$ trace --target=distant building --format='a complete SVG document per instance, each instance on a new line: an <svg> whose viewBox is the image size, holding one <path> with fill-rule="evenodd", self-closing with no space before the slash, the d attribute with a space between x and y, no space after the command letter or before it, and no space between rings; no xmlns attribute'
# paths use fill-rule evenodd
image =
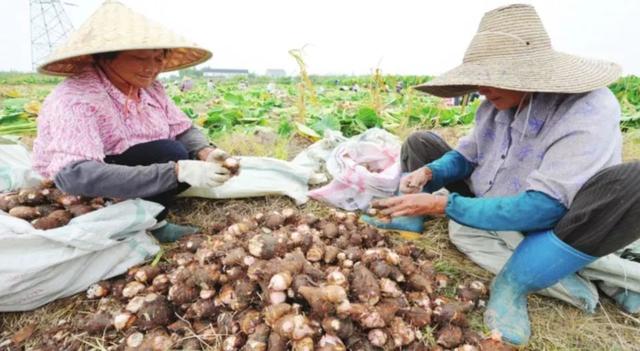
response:
<svg viewBox="0 0 640 351"><path fill-rule="evenodd" d="M245 69L233 69L215 68L205 67L200 70L204 77L224 77L241 76L245 76L249 75L249 70Z"/></svg>
<svg viewBox="0 0 640 351"><path fill-rule="evenodd" d="M286 76L286 74L285 70L281 69L267 69L265 73L266 76L277 78Z"/></svg>

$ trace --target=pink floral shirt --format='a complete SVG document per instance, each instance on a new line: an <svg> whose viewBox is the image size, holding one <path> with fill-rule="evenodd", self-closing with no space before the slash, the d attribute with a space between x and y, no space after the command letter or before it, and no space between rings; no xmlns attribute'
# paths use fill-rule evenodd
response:
<svg viewBox="0 0 640 351"><path fill-rule="evenodd" d="M165 139L175 140L176 136L188 130L192 125L191 121L170 99L159 82L154 82L149 88L140 90L140 103L130 100L110 82L101 70L92 67L79 74L68 78L56 87L44 101L38 119L38 132L33 148L33 168L45 178L53 178L62 168L71 163L84 160L95 160L103 163L104 156L120 154L134 145L151 141Z"/></svg>

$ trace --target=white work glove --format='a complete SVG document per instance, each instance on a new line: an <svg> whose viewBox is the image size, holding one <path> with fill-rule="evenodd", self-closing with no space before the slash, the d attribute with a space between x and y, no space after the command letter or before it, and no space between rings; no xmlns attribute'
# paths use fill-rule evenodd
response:
<svg viewBox="0 0 640 351"><path fill-rule="evenodd" d="M207 162L214 162L221 163L230 156L229 155L229 154L223 150L219 148L215 148L212 152L209 153L206 159Z"/></svg>
<svg viewBox="0 0 640 351"><path fill-rule="evenodd" d="M230 178L229 170L223 167L218 163L193 160L181 160L177 162L177 175L178 181L187 183L196 187L216 187L221 185Z"/></svg>

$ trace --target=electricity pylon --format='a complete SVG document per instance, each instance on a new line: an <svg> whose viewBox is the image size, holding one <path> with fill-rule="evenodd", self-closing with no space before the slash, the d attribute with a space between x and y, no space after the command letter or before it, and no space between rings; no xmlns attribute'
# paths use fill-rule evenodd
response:
<svg viewBox="0 0 640 351"><path fill-rule="evenodd" d="M61 0L30 0L30 17L31 39L31 53L32 69L35 70L37 66L52 50L56 45L64 41L73 29L73 26L66 13ZM75 5L71 3L64 3L68 5Z"/></svg>

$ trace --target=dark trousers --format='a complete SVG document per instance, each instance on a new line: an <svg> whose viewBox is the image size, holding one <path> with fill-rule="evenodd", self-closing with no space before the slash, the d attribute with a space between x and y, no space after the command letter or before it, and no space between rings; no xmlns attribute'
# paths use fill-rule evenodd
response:
<svg viewBox="0 0 640 351"><path fill-rule="evenodd" d="M189 154L184 145L178 141L170 140L157 140L132 146L121 154L117 155L113 155L105 157L105 163L131 166L144 166L161 163L189 159ZM185 183L178 183L178 187L145 199L150 201L157 202L166 208L155 218L160 221L167 217L168 212L167 208L175 202L176 195L186 190L190 186Z"/></svg>
<svg viewBox="0 0 640 351"><path fill-rule="evenodd" d="M577 250L596 257L607 255L620 249L640 238L640 162L633 162L610 167L602 170L587 181L577 193L569 210L553 229L557 237ZM402 146L401 159L403 172L411 172L439 158L452 149L442 138L431 132L417 132L410 135ZM447 190L466 196L474 196L465 182L461 181L445 186Z"/></svg>

